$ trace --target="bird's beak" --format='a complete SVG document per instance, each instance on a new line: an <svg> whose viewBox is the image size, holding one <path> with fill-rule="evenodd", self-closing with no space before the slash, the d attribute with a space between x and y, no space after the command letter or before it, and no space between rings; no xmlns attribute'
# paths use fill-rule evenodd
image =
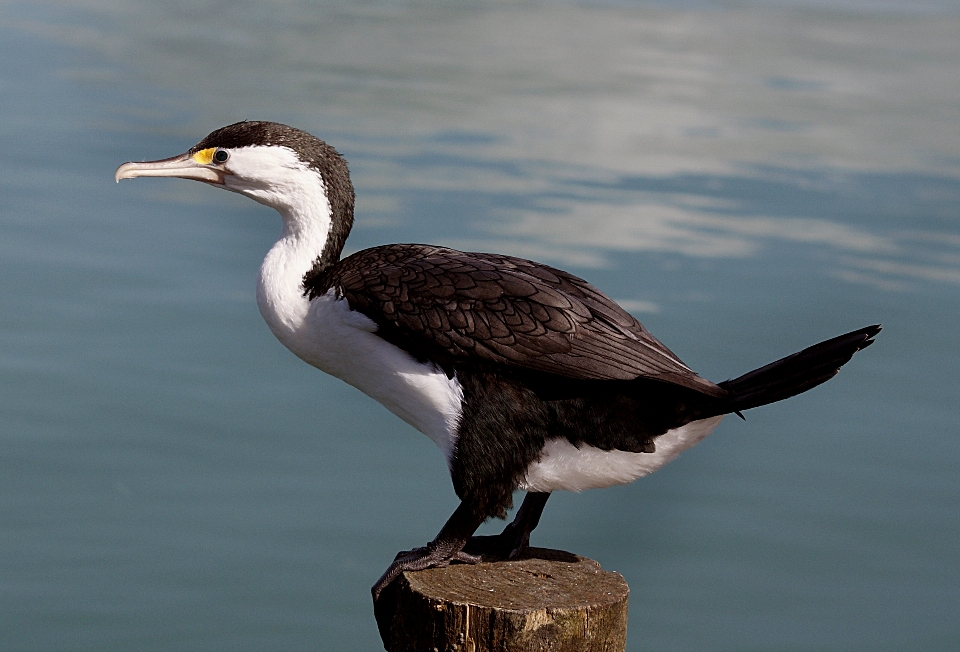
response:
<svg viewBox="0 0 960 652"><path fill-rule="evenodd" d="M217 185L223 185L225 172L222 168L211 166L204 155L207 149L192 155L188 153L161 160L144 162L126 162L115 171L115 181L139 177L175 177L195 180Z"/></svg>

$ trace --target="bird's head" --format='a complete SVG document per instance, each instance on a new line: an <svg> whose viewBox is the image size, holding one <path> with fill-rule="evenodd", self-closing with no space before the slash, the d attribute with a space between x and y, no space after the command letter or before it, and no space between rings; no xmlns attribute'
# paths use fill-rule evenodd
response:
<svg viewBox="0 0 960 652"><path fill-rule="evenodd" d="M353 221L354 192L346 162L333 147L306 132L278 123L255 121L244 121L215 130L183 154L162 160L124 163L115 172L116 181L138 177L175 177L194 180L242 194L279 211L287 228L295 231L305 228L327 227L341 249Z"/></svg>

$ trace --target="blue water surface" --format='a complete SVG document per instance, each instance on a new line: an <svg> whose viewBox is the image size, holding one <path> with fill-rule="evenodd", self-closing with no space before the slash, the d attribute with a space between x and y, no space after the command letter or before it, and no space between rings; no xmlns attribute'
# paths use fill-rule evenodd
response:
<svg viewBox="0 0 960 652"><path fill-rule="evenodd" d="M396 553L431 539L457 504L441 455L432 443L361 394L297 360L270 335L254 304L257 265L280 230L275 213L237 196L176 179L112 183L117 164L180 154L214 128L242 119L274 119L306 129L335 145L350 162L358 195L357 222L348 251L388 242L428 242L532 257L584 276L616 298L699 373L718 382L860 325L884 323L882 336L826 386L723 423L711 437L662 471L633 485L552 497L533 543L577 552L623 574L631 587L629 650L955 650L960 648L960 335L960 9L955 2L382 2L0 2L0 647L3 651L378 650L369 588Z"/></svg>

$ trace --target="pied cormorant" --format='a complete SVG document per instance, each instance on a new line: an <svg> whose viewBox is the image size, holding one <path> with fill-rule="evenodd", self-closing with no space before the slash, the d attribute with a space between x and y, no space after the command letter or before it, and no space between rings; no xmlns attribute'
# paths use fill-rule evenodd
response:
<svg viewBox="0 0 960 652"><path fill-rule="evenodd" d="M261 264L257 288L258 307L274 335L302 360L358 388L433 440L444 454L460 504L432 542L399 555L373 587L374 597L403 571L492 558L513 558L525 548L551 492L563 489L576 491L627 483L658 469L709 434L723 416L788 398L828 380L858 351L870 345L881 327L869 326L826 341L719 385L698 376L626 311L587 282L559 269L507 255L463 252L428 244L392 244L366 249L341 260L340 255L353 222L354 192L345 160L332 146L300 130L272 122L244 121L215 130L184 154L159 161L125 163L116 170L115 180L147 176L188 178L242 194L279 211L283 232ZM528 492L512 523L495 537L472 537L488 517L505 517L517 488Z"/></svg>

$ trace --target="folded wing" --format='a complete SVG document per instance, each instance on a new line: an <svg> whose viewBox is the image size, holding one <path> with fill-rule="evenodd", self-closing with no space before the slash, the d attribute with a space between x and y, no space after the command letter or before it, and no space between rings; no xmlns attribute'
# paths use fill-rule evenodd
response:
<svg viewBox="0 0 960 652"><path fill-rule="evenodd" d="M380 327L377 333L419 357L443 364L501 365L587 380L629 380L641 377L680 385L713 396L725 396L726 390L696 375L625 310L584 280L563 271L522 259L495 254L469 253L428 245L390 245L361 251L322 271L308 273L304 279L304 292L313 299L333 288L352 308L366 315Z"/></svg>

